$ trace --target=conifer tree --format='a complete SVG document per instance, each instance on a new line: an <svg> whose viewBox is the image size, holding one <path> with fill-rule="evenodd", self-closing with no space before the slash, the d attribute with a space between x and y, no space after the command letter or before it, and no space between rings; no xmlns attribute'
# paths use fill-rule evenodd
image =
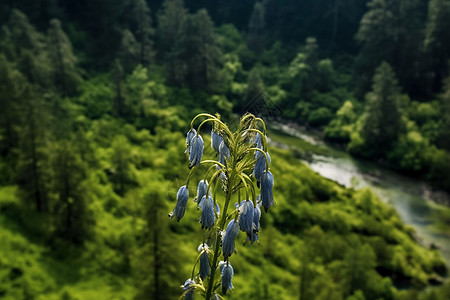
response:
<svg viewBox="0 0 450 300"><path fill-rule="evenodd" d="M131 168L132 160L131 148L128 141L126 137L122 136L118 136L114 141L112 145L112 154L111 158L112 172L111 181L113 182L115 191L121 196L124 196L126 191L131 183L133 183L133 177Z"/></svg>
<svg viewBox="0 0 450 300"><path fill-rule="evenodd" d="M119 51L119 57L124 69L125 73L130 73L136 66L140 61L139 59L140 55L140 44L136 41L135 37L131 31L127 29L122 31L122 36L121 45Z"/></svg>
<svg viewBox="0 0 450 300"><path fill-rule="evenodd" d="M131 3L130 22L130 28L139 44L139 62L144 66L148 64L153 60L154 54L152 37L154 30L152 27L152 20L150 14L150 10L145 0L132 0Z"/></svg>
<svg viewBox="0 0 450 300"><path fill-rule="evenodd" d="M125 110L124 103L125 99L124 94L124 73L123 68L119 60L116 58L113 68L111 72L111 77L114 93L113 110L116 116L123 117Z"/></svg>
<svg viewBox="0 0 450 300"><path fill-rule="evenodd" d="M429 72L431 72L430 76L432 79L432 91L437 92L440 88L443 79L448 73L448 60L450 56L450 1L446 0L430 0L428 11L428 19L426 24L424 45L426 56L429 61Z"/></svg>
<svg viewBox="0 0 450 300"><path fill-rule="evenodd" d="M263 91L264 87L264 85L260 75L259 68L255 67L249 72L247 86L246 101L247 103L251 103L257 101L257 97L260 96Z"/></svg>
<svg viewBox="0 0 450 300"><path fill-rule="evenodd" d="M2 141L0 145L0 154L7 155L13 148L17 147L17 130L20 123L20 105L22 98L24 95L24 87L27 83L24 77L6 58L3 54L0 54L0 109L2 116L0 119L0 134L2 137Z"/></svg>
<svg viewBox="0 0 450 300"><path fill-rule="evenodd" d="M366 111L366 116L363 123L362 134L367 152L371 156L378 158L383 157L386 151L390 150L394 143L396 142L401 131L401 115L399 105L400 90L396 76L390 65L384 61L377 69L373 79L373 84L372 91L366 95L367 102Z"/></svg>
<svg viewBox="0 0 450 300"><path fill-rule="evenodd" d="M195 90L212 90L218 81L218 68L221 61L222 54L218 46L214 32L214 25L206 10L202 9L195 14L187 16L184 20L181 31L173 48L171 54L171 59L169 67L169 71L172 83L178 86L185 86Z"/></svg>
<svg viewBox="0 0 450 300"><path fill-rule="evenodd" d="M306 42L305 49L306 62L311 68L315 68L317 64L318 60L318 49L319 47L317 41L315 37L308 37L305 42Z"/></svg>
<svg viewBox="0 0 450 300"><path fill-rule="evenodd" d="M8 60L15 62L19 70L27 79L30 83L34 83L43 88L49 88L48 76L49 72L49 64L47 52L45 50L45 43L44 36L35 29L29 22L27 16L18 10L13 9L10 17L8 21L2 29L2 33L1 46Z"/></svg>
<svg viewBox="0 0 450 300"><path fill-rule="evenodd" d="M150 297L155 300L163 300L178 292L178 285L173 284L174 279L183 280L183 276L173 268L166 268L165 266L172 265L178 261L183 254L179 251L175 239L168 238L170 229L167 219L163 217L168 208L167 207L165 198L168 196L155 186L144 188L144 217L147 222L146 233L144 243L140 248L143 249L142 255L139 259L141 262L142 269L138 269L144 277L141 284L140 290L135 299L141 299Z"/></svg>
<svg viewBox="0 0 450 300"><path fill-rule="evenodd" d="M184 0L164 0L161 10L158 15L158 25L157 32L159 49L162 56L167 59L168 58L167 54L172 49L181 30L184 20L188 14L187 10L184 6Z"/></svg>
<svg viewBox="0 0 450 300"><path fill-rule="evenodd" d="M450 152L450 77L447 77L444 81L444 91L441 97L442 115L441 136L439 140L439 145L446 149Z"/></svg>
<svg viewBox="0 0 450 300"><path fill-rule="evenodd" d="M257 2L254 5L251 17L249 23L248 27L248 31L247 44L249 48L259 54L263 49L263 35L265 27L265 8L263 3Z"/></svg>
<svg viewBox="0 0 450 300"><path fill-rule="evenodd" d="M19 157L16 178L21 198L27 203L35 207L36 211L48 211L49 206L48 201L49 196L48 193L49 173L48 162L49 152L48 148L49 136L48 125L50 121L50 117L48 113L48 109L45 102L36 91L36 87L31 85L27 85L21 109L21 114L23 118L20 129L19 140L19 147L18 151Z"/></svg>
<svg viewBox="0 0 450 300"><path fill-rule="evenodd" d="M51 71L54 84L63 95L72 94L76 89L81 80L80 71L76 66L77 62L77 57L73 54L71 42L62 29L60 20L55 19L50 20L50 27L48 31L48 47L47 45L51 66Z"/></svg>
<svg viewBox="0 0 450 300"><path fill-rule="evenodd" d="M382 61L386 61L392 65L397 72L401 83L407 90L413 88L414 84L418 79L415 71L411 68L417 68L418 64L411 65L411 61L417 61L420 53L423 25L422 20L424 17L421 0L372 0L368 5L368 10L361 20L359 29L355 37L357 41L361 43L362 47L357 59L357 72L362 75L359 80L359 92L364 92L369 90L371 78L375 69Z"/></svg>
<svg viewBox="0 0 450 300"><path fill-rule="evenodd" d="M88 235L90 219L90 215L87 206L87 202L88 194L85 181L87 177L87 167L75 151L73 143L67 140L63 140L53 145L52 149L51 160L52 177L50 189L55 199L53 210L55 221L55 235L77 244L82 244Z"/></svg>

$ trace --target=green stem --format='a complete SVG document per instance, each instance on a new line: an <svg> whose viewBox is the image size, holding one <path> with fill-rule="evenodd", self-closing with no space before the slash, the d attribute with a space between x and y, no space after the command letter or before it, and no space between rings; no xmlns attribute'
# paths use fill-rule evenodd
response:
<svg viewBox="0 0 450 300"><path fill-rule="evenodd" d="M213 262L211 265L210 276L207 291L205 297L206 300L210 300L212 294L214 283L214 279L217 267L218 267L218 263L220 243L220 239L219 234L224 228L226 221L227 211L228 205L231 199L232 186L231 186L234 178L230 177L228 181L228 185L225 202L219 223L219 229L216 234L214 246L214 253Z"/></svg>

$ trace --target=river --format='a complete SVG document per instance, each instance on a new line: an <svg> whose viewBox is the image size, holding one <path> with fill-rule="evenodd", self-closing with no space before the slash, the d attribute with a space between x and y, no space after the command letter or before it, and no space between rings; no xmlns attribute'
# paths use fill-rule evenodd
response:
<svg viewBox="0 0 450 300"><path fill-rule="evenodd" d="M449 267L450 267L450 207L442 205L437 203L450 200L450 195L442 191L436 191L423 181L399 175L378 166L374 163L356 160L347 153L336 149L326 144L317 137L300 128L295 129L291 126L272 124L271 131L272 143L298 151L307 159L303 160L316 172L325 177L337 182L343 186L355 188L370 187L384 201L395 207L402 220L406 223L414 227L417 233L417 238L422 244L439 248Z"/></svg>

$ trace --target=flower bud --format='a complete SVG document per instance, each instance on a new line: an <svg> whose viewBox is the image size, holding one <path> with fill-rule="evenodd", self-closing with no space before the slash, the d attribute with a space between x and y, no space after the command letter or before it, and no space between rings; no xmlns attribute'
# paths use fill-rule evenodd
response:
<svg viewBox="0 0 450 300"><path fill-rule="evenodd" d="M223 238L222 246L223 250L223 255L225 260L228 260L228 257L232 255L232 254L235 250L235 240L239 233L239 224L234 219L232 220L231 220L227 226L224 237Z"/></svg>
<svg viewBox="0 0 450 300"><path fill-rule="evenodd" d="M269 172L264 172L262 176L261 183L261 198L262 204L264 207L266 213L273 204L273 191L274 179L272 174L269 170Z"/></svg>
<svg viewBox="0 0 450 300"><path fill-rule="evenodd" d="M186 186L185 185L181 187L180 187L177 193L177 202L175 207L172 213L168 214L171 219L175 216L179 222L184 215L187 202L189 196L189 192Z"/></svg>
<svg viewBox="0 0 450 300"><path fill-rule="evenodd" d="M200 181L197 188L197 195L194 201L198 203L197 208L197 209L201 207L201 201L204 195L205 197L208 187L208 181L206 180L200 180Z"/></svg>
<svg viewBox="0 0 450 300"><path fill-rule="evenodd" d="M233 268L229 262L226 262L221 269L222 281L222 291L225 295L227 291L232 289L234 288L232 284L232 278L234 274Z"/></svg>
<svg viewBox="0 0 450 300"><path fill-rule="evenodd" d="M223 138L217 133L212 129L211 132L211 147L217 152L219 152L219 148L221 143L223 140Z"/></svg>
<svg viewBox="0 0 450 300"><path fill-rule="evenodd" d="M195 284L195 282L190 278L186 280L183 286L183 290L185 291L189 291L185 294L185 299L189 300L193 300L194 298L194 288L189 286L193 285L191 284Z"/></svg>
<svg viewBox="0 0 450 300"><path fill-rule="evenodd" d="M223 141L220 143L219 150L219 163L226 165L226 160L224 159L230 159L230 152L228 147L225 143L225 141Z"/></svg>
<svg viewBox="0 0 450 300"><path fill-rule="evenodd" d="M268 167L266 164L265 156L259 151L256 151L261 154L257 159L254 169L254 174L255 178L259 181L261 181L262 176ZM271 162L271 158L268 152L266 152L267 157L269 165Z"/></svg>
<svg viewBox="0 0 450 300"><path fill-rule="evenodd" d="M253 230L253 221L254 209L253 202L248 200L245 201L242 201L239 207L239 211L240 215L239 220L239 224L240 230L247 233L250 236Z"/></svg>
<svg viewBox="0 0 450 300"><path fill-rule="evenodd" d="M200 222L202 225L202 229L205 228L210 228L214 225L215 221L214 206L213 199L210 197L203 196L202 201L201 199L202 205L202 212Z"/></svg>
<svg viewBox="0 0 450 300"><path fill-rule="evenodd" d="M255 137L254 142L253 141L255 147L258 148L262 149L263 147L263 142L261 134L258 132L257 132Z"/></svg>
<svg viewBox="0 0 450 300"><path fill-rule="evenodd" d="M208 256L208 251L205 251L201 254L200 259L200 269L199 273L202 280L204 280L206 277L210 275L210 264Z"/></svg>
<svg viewBox="0 0 450 300"><path fill-rule="evenodd" d="M187 133L186 138L186 142L187 148L185 152L186 153L190 153L190 149L191 143L192 138L196 135L196 130L192 128L193 129L190 129Z"/></svg>
<svg viewBox="0 0 450 300"><path fill-rule="evenodd" d="M200 164L202 158L204 146L204 142L201 136L199 135L195 135L191 140L189 159L190 163L189 168L193 168L192 167Z"/></svg>

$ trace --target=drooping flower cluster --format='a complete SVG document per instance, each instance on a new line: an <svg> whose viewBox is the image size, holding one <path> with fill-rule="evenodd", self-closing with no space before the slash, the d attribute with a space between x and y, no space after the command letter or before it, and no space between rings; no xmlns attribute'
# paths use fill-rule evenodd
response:
<svg viewBox="0 0 450 300"><path fill-rule="evenodd" d="M232 279L234 271L229 258L236 252L235 242L241 231L246 233L245 245L249 240L251 244L258 241L260 229L261 205L266 213L274 203L273 194L274 179L270 170L271 158L267 149L266 127L263 121L251 114L247 114L242 117L237 130L233 132L220 120L220 116L215 116L208 114L199 114L191 121L191 129L187 132L186 141L190 172L185 185L179 188L177 195L177 202L173 211L169 215L170 219L174 217L179 221L184 216L189 196L189 182L194 171L200 169L199 165L210 164L209 168L204 174L204 178L197 183L197 194L194 200L197 204L197 209L201 210L199 217L201 228L207 230L203 240L198 249L199 255L193 269L191 276L182 287L184 291L183 295L187 299L193 299L195 294L204 295L206 300L223 298L219 294L219 286L224 295L233 288ZM212 123L211 136L211 147L216 153L217 160L202 160L204 153L204 140L200 134L202 126L207 123ZM220 197L216 197L218 186L223 191L225 200L219 204ZM195 130L192 126L198 118L205 118ZM237 202L232 210L232 197L237 195ZM219 256L223 256L223 261L219 263ZM221 276L219 280L215 280L217 276ZM222 206L222 214L219 212Z"/></svg>

